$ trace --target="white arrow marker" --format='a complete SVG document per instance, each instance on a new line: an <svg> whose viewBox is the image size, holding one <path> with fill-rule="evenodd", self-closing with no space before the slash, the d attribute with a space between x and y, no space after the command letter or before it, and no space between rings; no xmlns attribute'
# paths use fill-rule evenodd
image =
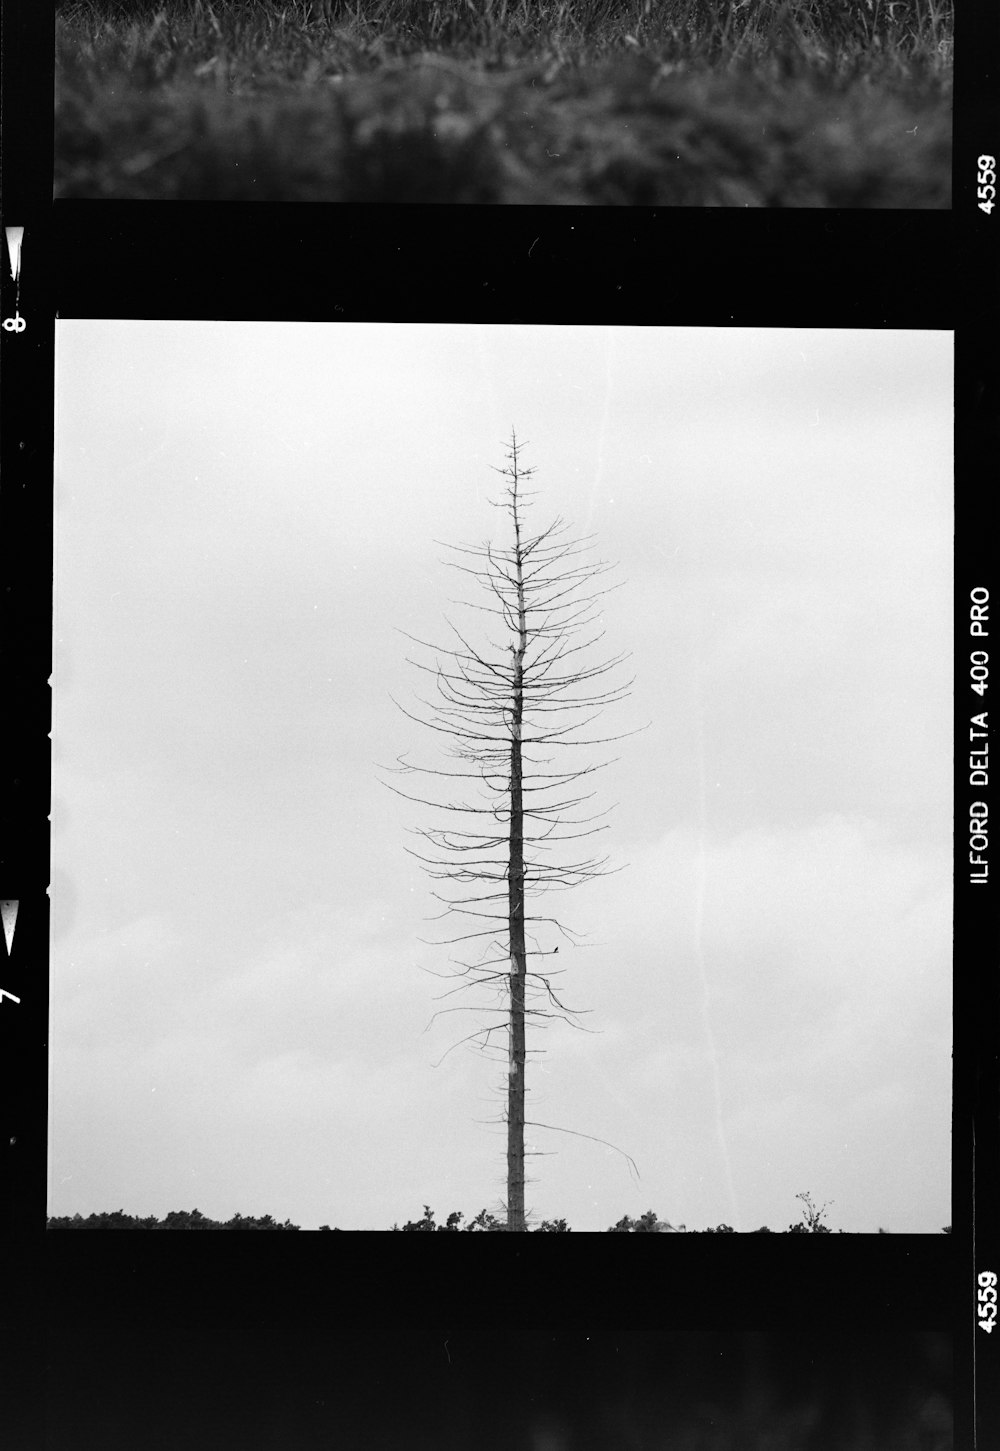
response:
<svg viewBox="0 0 1000 1451"><path fill-rule="evenodd" d="M12 954L12 945L18 909L18 900L1 900L0 905L0 918L2 918L3 929L6 942L8 955Z"/></svg>
<svg viewBox="0 0 1000 1451"><path fill-rule="evenodd" d="M5 990L0 989L0 1002L2 1002L3 998L9 998L17 1003L20 1003L20 998Z"/></svg>
<svg viewBox="0 0 1000 1451"><path fill-rule="evenodd" d="M21 259L21 251L24 229L23 227L6 227L5 231L8 248L11 273L12 279L17 280L19 276Z"/></svg>

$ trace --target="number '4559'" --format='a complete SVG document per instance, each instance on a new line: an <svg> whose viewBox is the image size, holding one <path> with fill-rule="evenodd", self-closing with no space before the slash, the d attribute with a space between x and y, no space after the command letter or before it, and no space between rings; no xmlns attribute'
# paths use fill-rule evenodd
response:
<svg viewBox="0 0 1000 1451"><path fill-rule="evenodd" d="M978 195L980 199L978 203L979 209L990 215L995 204L996 161L994 157L989 155L981 155L978 159Z"/></svg>
<svg viewBox="0 0 1000 1451"><path fill-rule="evenodd" d="M989 1334L995 1328L997 1313L997 1275L990 1271L983 1271L978 1276L979 1287L977 1312L979 1326Z"/></svg>

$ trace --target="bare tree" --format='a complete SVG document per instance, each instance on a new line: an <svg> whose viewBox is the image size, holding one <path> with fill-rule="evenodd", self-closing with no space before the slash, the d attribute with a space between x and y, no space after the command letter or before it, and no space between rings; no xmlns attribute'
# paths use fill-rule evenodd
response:
<svg viewBox="0 0 1000 1451"><path fill-rule="evenodd" d="M487 1021L464 1039L488 1051L498 1030L507 1029L507 1229L525 1231L524 1170L526 1022L578 1018L554 989L556 936L575 944L580 936L542 908L545 895L608 874L607 857L593 856L583 842L604 830L606 811L593 811L589 778L610 761L577 765L574 749L601 746L622 736L603 737L591 728L601 709L623 699L632 681L614 684L614 674L626 655L594 662L591 649L603 636L601 599L616 586L601 587L610 565L587 560L592 537L574 538L560 518L536 534L525 523L537 491L527 486L535 470L521 466L522 447L512 430L498 507L511 528L506 545L450 545L449 567L474 580L481 591L479 600L458 602L490 616L493 637L473 644L473 632L449 622L451 644L441 647L402 632L425 653L408 661L431 678L433 700L419 698L426 715L399 705L404 714L440 736L451 764L444 768L413 765L399 756L399 773L420 772L443 783L439 800L398 790L399 795L446 813L436 825L414 828L421 845L409 849L433 879L447 885L432 893L444 908L435 920L459 918L462 931L444 942L469 944L470 961L453 958L446 976L458 981L445 995L486 987L493 995L492 1006L478 1002L443 1011L475 1010Z"/></svg>

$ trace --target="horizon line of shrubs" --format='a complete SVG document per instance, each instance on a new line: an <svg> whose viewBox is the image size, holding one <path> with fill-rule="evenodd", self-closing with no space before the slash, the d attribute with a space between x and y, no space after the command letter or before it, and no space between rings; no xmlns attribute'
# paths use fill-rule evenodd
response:
<svg viewBox="0 0 1000 1451"><path fill-rule="evenodd" d="M301 1227L287 1220L280 1224L270 1215L255 1218L238 1213L226 1222L213 1220L196 1209L190 1211L172 1211L161 1220L155 1216L142 1217L129 1215L123 1210L98 1214L49 1217L46 1226L51 1230L73 1229L212 1230L299 1231ZM436 1223L434 1211L426 1204L421 1219L392 1225L391 1232L508 1232L505 1222L484 1209L466 1224L461 1223L465 1217L461 1211L450 1212L444 1224ZM772 1231L767 1225L749 1233L833 1233L822 1221L826 1206L816 1210L808 1196L799 1195L804 1200L803 1221L790 1225L786 1231ZM605 1232L622 1233L660 1232L662 1222L653 1210L648 1210L637 1219L626 1215ZM543 1221L527 1232L572 1233L564 1218ZM721 1224L701 1231L680 1227L675 1233L738 1233L730 1225ZM320 1231L344 1232L325 1224L319 1227ZM946 1226L941 1232L950 1234L952 1226ZM879 1234L890 1232L879 1228Z"/></svg>

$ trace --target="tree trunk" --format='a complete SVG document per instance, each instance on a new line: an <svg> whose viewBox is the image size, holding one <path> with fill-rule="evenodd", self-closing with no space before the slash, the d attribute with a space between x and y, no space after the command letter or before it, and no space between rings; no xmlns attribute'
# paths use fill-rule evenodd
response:
<svg viewBox="0 0 1000 1451"><path fill-rule="evenodd" d="M523 669L527 640L520 531L517 509L517 475L515 454L514 496L515 556L518 615L518 646L513 652L510 788L510 843L508 867L508 904L510 983L507 1179L507 1232L525 1232L524 1175L525 1038L526 953L524 924L525 910L522 769Z"/></svg>

